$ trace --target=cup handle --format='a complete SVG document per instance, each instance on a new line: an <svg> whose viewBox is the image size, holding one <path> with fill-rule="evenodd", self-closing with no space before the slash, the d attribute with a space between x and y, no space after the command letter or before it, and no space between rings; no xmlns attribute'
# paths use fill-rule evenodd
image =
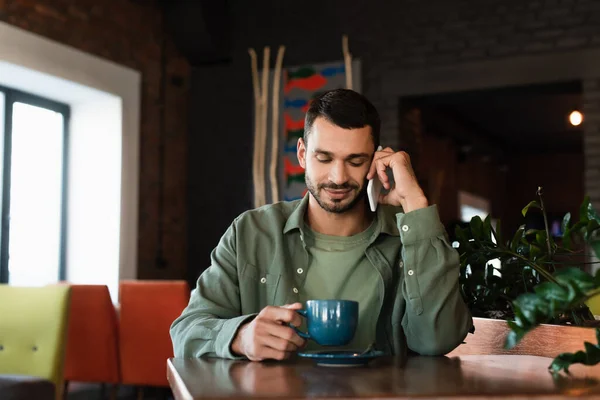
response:
<svg viewBox="0 0 600 400"><path fill-rule="evenodd" d="M302 338L307 339L311 339L310 335L311 334L300 331L298 328L291 324L288 325ZM294 310L301 316L306 318L307 314L306 310Z"/></svg>

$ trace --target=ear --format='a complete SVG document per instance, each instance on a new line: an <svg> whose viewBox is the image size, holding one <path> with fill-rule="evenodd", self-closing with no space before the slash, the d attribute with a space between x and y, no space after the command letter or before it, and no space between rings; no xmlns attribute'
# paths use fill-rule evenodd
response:
<svg viewBox="0 0 600 400"><path fill-rule="evenodd" d="M304 138L299 138L297 144L297 155L298 161L302 168L306 169L306 145L303 139Z"/></svg>

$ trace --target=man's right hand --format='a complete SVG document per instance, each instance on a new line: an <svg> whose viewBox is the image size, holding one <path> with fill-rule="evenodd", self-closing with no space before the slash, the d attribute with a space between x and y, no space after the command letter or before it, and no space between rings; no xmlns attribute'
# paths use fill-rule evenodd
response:
<svg viewBox="0 0 600 400"><path fill-rule="evenodd" d="M304 346L305 340L298 335L288 324L291 324L297 327L301 325L301 318L296 311L302 308L302 304L298 303L280 307L270 306L265 307L252 321L241 326L238 330L231 346L234 353L245 356L252 361L261 361L267 359L283 360L289 358L292 353Z"/></svg>

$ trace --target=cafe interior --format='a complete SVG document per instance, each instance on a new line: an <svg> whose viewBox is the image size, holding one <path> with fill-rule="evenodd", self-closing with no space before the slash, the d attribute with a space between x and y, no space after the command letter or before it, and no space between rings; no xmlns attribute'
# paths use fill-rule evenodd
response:
<svg viewBox="0 0 600 400"><path fill-rule="evenodd" d="M600 395L600 346L595 329L600 313L600 279L595 278L600 255L600 85L600 3L596 0L352 0L289 1L251 0L0 0L0 399L52 399L395 398L547 398ZM370 357L366 350L335 363L300 357L284 361L175 358L169 327L188 304L198 279L211 264L211 254L234 219L246 211L282 201L296 201L308 194L296 153L309 101L326 89L350 88L368 97L381 116L381 145L408 152L416 176L430 204L435 204L450 243L462 257L458 284L476 327L455 350L440 356L383 354ZM510 349L505 343L521 329L528 329Z"/></svg>

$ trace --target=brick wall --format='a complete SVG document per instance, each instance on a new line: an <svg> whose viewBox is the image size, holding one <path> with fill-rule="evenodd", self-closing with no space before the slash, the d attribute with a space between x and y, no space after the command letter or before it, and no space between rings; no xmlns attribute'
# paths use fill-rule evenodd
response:
<svg viewBox="0 0 600 400"><path fill-rule="evenodd" d="M377 106L382 116L382 141L384 145L401 146L398 97L385 90L391 71L412 71L471 62L503 60L518 56L560 53L600 46L600 0L379 0L350 2L339 0L307 0L296 4L274 0L231 0L231 6L234 30L233 62L225 66L195 69L193 73L192 106L218 118L214 121L191 120L193 136L190 140L190 238L195 244L189 255L192 265L190 280L209 263L208 255L231 220L241 212L251 207L252 99L248 46L259 50L267 44L273 49L282 44L286 46L284 65L290 66L313 62L323 62L342 59L341 37L348 33L351 53L362 61L362 90ZM219 160L224 154L206 155L206 144L235 155L219 166L219 176L202 172ZM219 208L216 200L207 199L202 190L207 184L215 188L211 196L227 205ZM591 184L590 178L595 172L589 170L587 184ZM586 126L586 145L591 142Z"/></svg>
<svg viewBox="0 0 600 400"><path fill-rule="evenodd" d="M302 62L325 61L341 58L341 34L348 33L352 53L363 60L363 91L376 103L384 117L396 115L395 103L384 97L380 91L380 80L389 69L415 69L478 60L503 58L512 56L561 51L600 46L600 2L593 0L420 0L347 2L340 0L317 1L308 0L293 8L286 2L267 0L246 1L233 0L233 7L236 44L236 54L245 67L247 59L246 47L287 45L286 62L291 65ZM386 134L390 141L396 140L397 126L389 125Z"/></svg>
<svg viewBox="0 0 600 400"><path fill-rule="evenodd" d="M600 46L600 2L593 0L528 0L442 1L438 0L426 2L413 1L403 2L390 2L391 9L381 15L386 18L379 23L396 27L377 49L370 45L367 57L373 59L375 73L370 67L373 84L366 84L368 95L387 113L396 114L393 99L387 99L378 92L375 80L385 75L386 70L399 68L406 69L426 68L465 62L553 52L562 52L583 48ZM392 141L397 134L392 125L386 134ZM401 7L399 3L405 3L406 7ZM367 82L372 79L367 75Z"/></svg>
<svg viewBox="0 0 600 400"><path fill-rule="evenodd" d="M595 205L596 209L600 209L600 77L597 79L588 79L584 81L584 103L583 110L585 118L584 145L585 160L584 177L586 192L590 197L591 202ZM590 251L592 262L599 262L600 260L594 256L592 251ZM599 264L594 264L591 270L595 273L600 267Z"/></svg>
<svg viewBox="0 0 600 400"><path fill-rule="evenodd" d="M600 204L600 78L598 79L589 79L584 81L584 103L583 110L585 118L584 146L585 158L585 184L587 191L591 199L594 204Z"/></svg>
<svg viewBox="0 0 600 400"><path fill-rule="evenodd" d="M138 278L180 278L185 276L186 262L186 186L187 96L189 80L189 66L169 42L166 50L167 64L165 107L166 121L165 134L161 130L161 77L162 34L161 15L153 1L137 2L126 0L79 0L75 1L59 0L0 0L0 20L64 44L137 70L142 74L140 195L139 208ZM159 268L157 261L158 237L161 224L163 228L163 239L165 268ZM164 172L161 174L161 153L164 161Z"/></svg>

